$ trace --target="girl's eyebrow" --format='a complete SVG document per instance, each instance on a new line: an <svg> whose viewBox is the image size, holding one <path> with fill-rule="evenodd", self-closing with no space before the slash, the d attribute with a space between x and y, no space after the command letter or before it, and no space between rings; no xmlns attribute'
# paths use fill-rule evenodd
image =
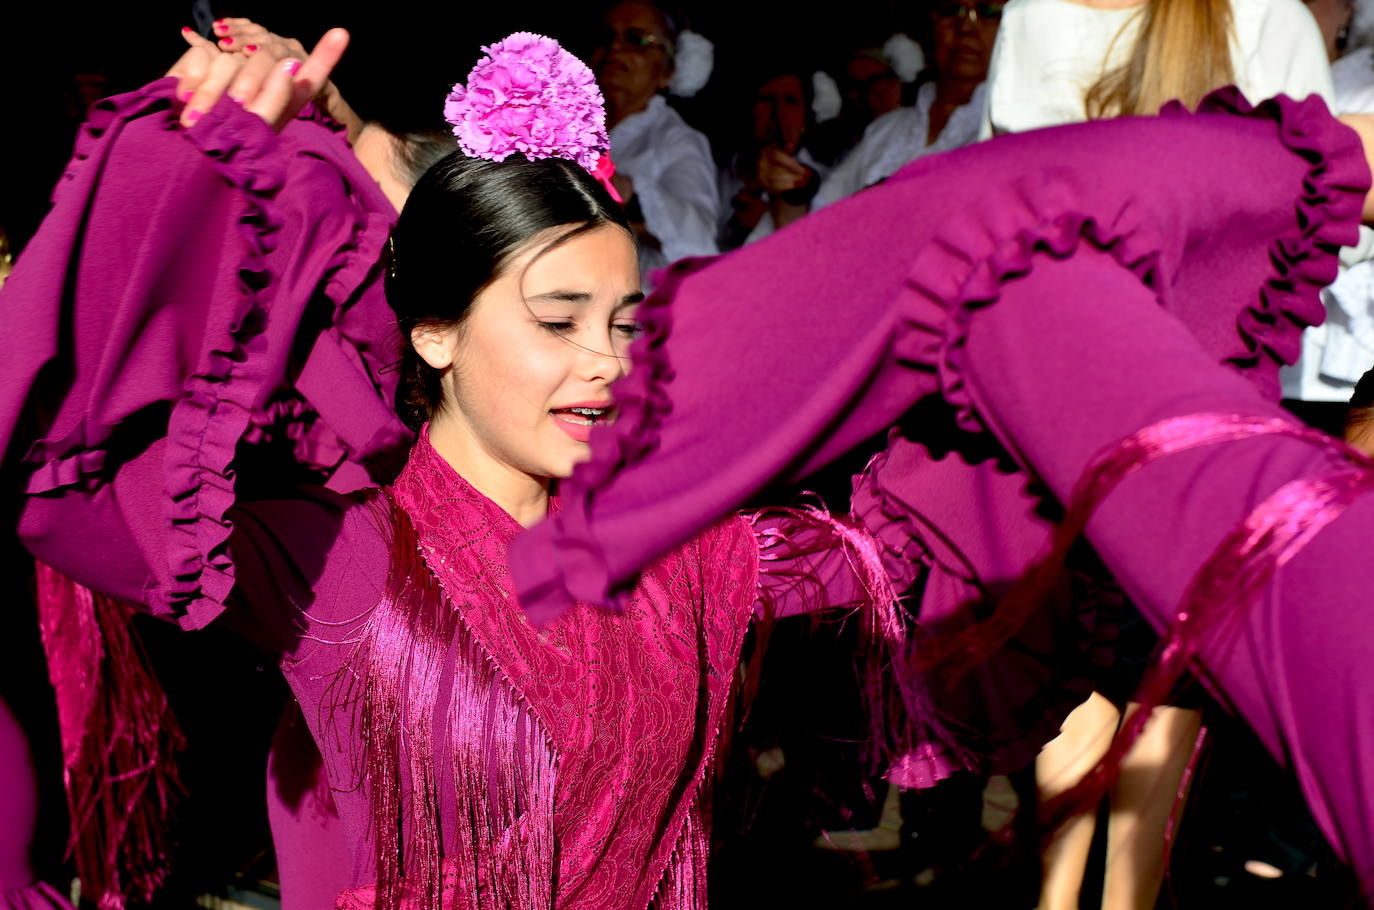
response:
<svg viewBox="0 0 1374 910"><path fill-rule="evenodd" d="M592 299L592 295L586 291L564 290L555 290L531 296L530 300L543 300L577 304L589 303ZM637 304L643 300L646 295L641 291L635 291L625 295L615 307L615 311Z"/></svg>
<svg viewBox="0 0 1374 910"><path fill-rule="evenodd" d="M587 303L592 299L592 295L586 291L565 290L561 289L535 295L529 299L535 299L574 303Z"/></svg>

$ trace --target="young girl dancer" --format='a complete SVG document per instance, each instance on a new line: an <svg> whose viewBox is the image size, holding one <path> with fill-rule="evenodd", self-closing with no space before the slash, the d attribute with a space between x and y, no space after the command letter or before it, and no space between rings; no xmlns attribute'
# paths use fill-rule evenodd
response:
<svg viewBox="0 0 1374 910"><path fill-rule="evenodd" d="M242 107L222 101L201 118L172 102L172 80L108 103L107 117L71 169L89 193L68 190L5 297L6 311L61 315L41 302L72 259L81 279L66 303L116 326L161 321L203 358L184 376L193 393L161 410L181 352L119 331L102 334L126 350L121 378L76 376L89 396L57 389L51 410L25 409L36 425L34 494L23 503L19 535L48 566L39 573L48 604L82 605L57 571L99 592L201 626L219 617L278 656L320 753L338 817L339 853L296 839L303 856L283 855L286 893L317 880L341 881L340 906L697 907L705 905L704 789L730 705L743 636L755 616L865 604L876 655L903 635L890 587L863 528L800 512L730 517L654 564L620 612L581 608L539 630L515 600L503 559L515 535L559 508L553 484L586 456L589 436L625 406L609 389L625 373L641 295L635 250L622 211L602 184L610 177L601 96L586 67L547 38L519 33L494 46L445 106L463 150L434 165L414 188L392 236L385 280L393 327L349 323L321 332L321 306L297 306L309 267L274 259L277 242L329 263L328 238L349 256L319 274L337 314L347 312L377 274L357 267L357 233L322 228L359 223L350 194L314 198L316 244L304 247L274 194L284 178L327 185L319 160L337 149L279 150L267 123L284 123L301 76L280 67ZM345 395L363 416L391 395L383 377L394 373L416 441L394 483L349 497L318 488L290 499L235 503L234 450L246 426L349 427ZM209 229L165 238L205 258L231 214L256 255L210 296L228 298L219 323L187 325L203 302L188 290L210 270L184 268L165 249L134 266L157 287L102 308L111 261L101 245L128 235L131 200L148 186L129 169L155 156L196 195L243 187L249 214L208 205ZM957 763L936 738L905 739L899 712L877 715L907 777L937 778ZM96 447L85 437L52 438L65 419L80 425L130 400L147 404ZM56 678L80 665L61 646L52 649ZM326 48L299 71L315 81L327 74ZM395 338L400 368L384 370L377 351ZM390 423L378 420L368 449L385 453ZM56 642L69 616L49 610L46 630ZM222 64L208 69L221 88L238 84ZM317 390L306 409L292 405L303 386ZM341 392L330 377L371 379ZM205 83L188 97L191 112L205 103ZM76 241L64 230L75 211L82 217Z"/></svg>
<svg viewBox="0 0 1374 910"><path fill-rule="evenodd" d="M218 613L278 653L322 753L351 855L345 907L413 901L454 906L700 906L704 900L701 789L722 726L740 641L762 595L783 612L815 603L882 602L882 575L863 529L837 523L769 523L727 514L769 482L801 475L893 422L918 397L942 395L965 434L993 433L1064 501L1081 467L1104 443L1140 428L1147 454L1263 433L1219 469L1197 448L1141 470L1097 514L1090 536L1136 598L1162 616L1199 560L1164 528L1194 530L1204 552L1273 485L1271 476L1237 489L1250 474L1303 472L1349 462L1346 451L1320 448L1213 363L1231 357L1263 365L1287 338L1269 310L1301 319L1356 220L1369 176L1354 135L1314 106L1275 105L1256 118L1225 114L1064 128L918 163L884 185L743 253L677 276L660 305L635 315L634 252L609 196L569 158L593 164L598 138L585 71L535 36L512 36L450 101L470 158L449 159L421 180L397 228L389 279L408 342L409 399L431 417L397 481L383 492L231 505L225 484L191 483L189 496L167 500L162 466L224 441L215 419L251 402L233 365L253 362L256 325L235 323L219 387L193 383L206 431L87 456L85 486L58 483L24 501L19 532L38 556L84 584L209 622ZM1048 527L1013 467L971 459L944 435L939 452L899 438L859 485L857 513L883 541L885 574L902 583L952 540L994 583L1005 584L1030 565ZM1310 743L1305 714L1266 714L1266 664L1221 667L1220 680L1270 743ZM1303 668L1329 653L1344 667L1355 646L1260 630L1256 642ZM1308 780L1340 786L1368 752L1318 756ZM1220 236L1237 246L1224 287L1192 287L1215 277L1205 241ZM1221 476L1203 511L1170 507L1197 474ZM212 110L227 131L269 142L246 108ZM951 758L928 736L909 779L933 779ZM941 473L977 479L973 501L941 500ZM1090 357L1041 360L1047 348L1071 346L1070 329L1088 340ZM1312 791L1321 815L1343 836L1353 815ZM635 371L619 380L634 322L647 327ZM1008 710L1011 738L1041 730L1040 714ZM498 101L527 91L553 100L543 115ZM1340 474L1334 502L1369 476L1362 465ZM592 457L554 497L550 480L568 473L590 445ZM548 159L548 136L572 133L580 141ZM122 214L97 194L87 224ZM1043 640L1023 661L1065 659ZM246 281L234 291L270 297L272 282ZM167 118L168 84L143 114ZM1184 623L1226 599L1208 590ZM1002 627L972 642L987 651L1011 632ZM1158 425L1159 418L1199 411L1223 415ZM1102 180L1102 153L1122 166L1117 180ZM507 552L525 587L518 603L506 564ZM25 285L23 261L2 301ZM1359 835L1339 840L1362 860ZM1286 619L1282 605L1250 617ZM181 571L164 568L174 541ZM936 583L969 584L945 569ZM1255 182L1228 182L1242 165ZM1279 708L1305 694L1283 690Z"/></svg>

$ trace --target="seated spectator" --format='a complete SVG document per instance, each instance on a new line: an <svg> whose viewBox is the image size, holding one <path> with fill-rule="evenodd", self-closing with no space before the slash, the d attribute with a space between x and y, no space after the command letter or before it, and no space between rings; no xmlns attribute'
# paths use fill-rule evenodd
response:
<svg viewBox="0 0 1374 910"><path fill-rule="evenodd" d="M931 6L929 39L931 66L917 93L915 106L895 109L872 123L853 152L843 160L823 183L810 208L818 209L885 179L907 163L921 156L962 146L976 140L983 115L984 84L1002 12L1002 3L968 0L944 0Z"/></svg>
<svg viewBox="0 0 1374 910"><path fill-rule="evenodd" d="M709 76L710 43L680 28L674 18L652 3L635 1L616 4L605 13L600 44L590 60L605 97L612 152L616 170L615 183L635 227L643 274L684 257L715 254L719 204L715 167L707 138L692 127L667 103L664 93L676 87L681 95L692 94L703 85L702 70ZM682 57L688 49L694 55L690 67ZM692 76L694 84L682 84L682 75Z"/></svg>
<svg viewBox="0 0 1374 910"><path fill-rule="evenodd" d="M739 116L737 149L726 164L721 177L722 214L725 219L720 238L721 249L732 249L772 233L777 224L774 212L782 207L804 205L815 194L828 170L808 146L808 140L814 131L813 82L808 68L779 56L751 67L753 72L736 84L753 89L747 116Z"/></svg>

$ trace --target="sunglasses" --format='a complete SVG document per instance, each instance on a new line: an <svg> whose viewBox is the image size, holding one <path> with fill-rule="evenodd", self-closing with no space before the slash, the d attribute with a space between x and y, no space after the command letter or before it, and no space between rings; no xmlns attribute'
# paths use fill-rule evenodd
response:
<svg viewBox="0 0 1374 910"><path fill-rule="evenodd" d="M933 10L936 17L946 20L955 20L961 18L968 18L972 23L998 21L1001 17L1005 3L985 2L974 5L965 5L954 0L947 0L936 5Z"/></svg>

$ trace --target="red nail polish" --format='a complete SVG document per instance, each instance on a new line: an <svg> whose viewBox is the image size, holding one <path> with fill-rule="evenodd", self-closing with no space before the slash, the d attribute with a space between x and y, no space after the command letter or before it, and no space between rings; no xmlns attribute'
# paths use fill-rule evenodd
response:
<svg viewBox="0 0 1374 910"><path fill-rule="evenodd" d="M187 124L193 124L199 120L203 115L202 111L193 108L184 112L183 119Z"/></svg>
<svg viewBox="0 0 1374 910"><path fill-rule="evenodd" d="M186 90L180 94L179 99L183 104L189 102L193 96L194 92L190 90Z"/></svg>
<svg viewBox="0 0 1374 910"><path fill-rule="evenodd" d="M235 40L231 37L226 37L221 39L221 43L227 46L232 46Z"/></svg>
<svg viewBox="0 0 1374 910"><path fill-rule="evenodd" d="M288 74L288 75L293 76L298 72L302 65L300 61L292 60L287 62L284 68Z"/></svg>
<svg viewBox="0 0 1374 910"><path fill-rule="evenodd" d="M181 30L182 34L192 33L194 30L189 27L183 26Z"/></svg>
<svg viewBox="0 0 1374 910"><path fill-rule="evenodd" d="M255 52L259 49L257 45L248 45L244 48L246 52Z"/></svg>

